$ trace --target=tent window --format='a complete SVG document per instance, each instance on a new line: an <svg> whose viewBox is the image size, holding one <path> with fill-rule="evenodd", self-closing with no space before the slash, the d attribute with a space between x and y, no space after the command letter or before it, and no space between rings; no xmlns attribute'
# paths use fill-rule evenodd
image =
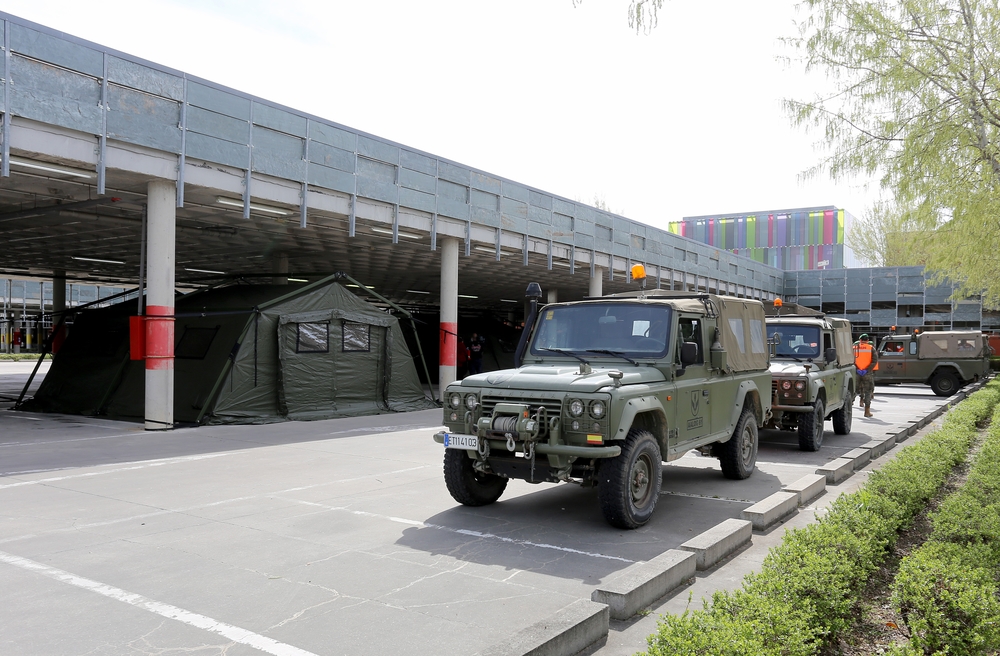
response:
<svg viewBox="0 0 1000 656"><path fill-rule="evenodd" d="M213 341L221 326L207 327L195 327L187 326L182 334L175 347L175 358L184 359L204 359L207 355Z"/></svg>
<svg viewBox="0 0 1000 656"><path fill-rule="evenodd" d="M329 322L313 322L309 323L297 323L297 336L296 353L329 353Z"/></svg>
<svg viewBox="0 0 1000 656"><path fill-rule="evenodd" d="M370 325L345 321L343 325L343 352L370 352Z"/></svg>

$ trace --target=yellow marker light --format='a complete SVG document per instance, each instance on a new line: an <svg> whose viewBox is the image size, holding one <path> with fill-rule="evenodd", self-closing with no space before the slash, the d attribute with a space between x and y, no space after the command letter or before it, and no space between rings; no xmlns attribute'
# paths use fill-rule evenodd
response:
<svg viewBox="0 0 1000 656"><path fill-rule="evenodd" d="M644 266L641 264L634 264L631 268L631 275L632 279L637 281L642 280L646 278L646 274Z"/></svg>

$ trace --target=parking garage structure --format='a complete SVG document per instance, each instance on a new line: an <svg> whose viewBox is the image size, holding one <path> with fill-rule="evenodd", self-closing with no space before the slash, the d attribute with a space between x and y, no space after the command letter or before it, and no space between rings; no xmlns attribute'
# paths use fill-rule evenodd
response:
<svg viewBox="0 0 1000 656"><path fill-rule="evenodd" d="M440 388L453 379L456 308L505 308L520 317L526 283L540 281L550 301L628 290L631 263L646 264L651 285L767 299L781 290L781 271L620 216L164 67L0 12L4 51L0 167L0 227L5 247L0 254L0 276L47 277L63 290L66 282L144 288L147 344L147 428L172 426L170 321L175 288L204 286L235 278L306 282L341 270L401 305L441 308ZM4 318L6 330L26 318L12 306Z"/></svg>

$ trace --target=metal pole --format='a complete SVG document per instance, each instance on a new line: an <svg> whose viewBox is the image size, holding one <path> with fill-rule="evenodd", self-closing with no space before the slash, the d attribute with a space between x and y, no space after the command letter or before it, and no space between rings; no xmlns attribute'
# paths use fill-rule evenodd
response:
<svg viewBox="0 0 1000 656"><path fill-rule="evenodd" d="M145 326L146 330L145 379L145 430L166 430L174 428L174 326L176 195L176 183L168 180L154 180L148 183L147 193L148 209L148 283Z"/></svg>
<svg viewBox="0 0 1000 656"><path fill-rule="evenodd" d="M439 393L439 397L443 403L445 387L457 379L457 330L458 308L458 274L459 240L449 237L441 240L440 307Z"/></svg>

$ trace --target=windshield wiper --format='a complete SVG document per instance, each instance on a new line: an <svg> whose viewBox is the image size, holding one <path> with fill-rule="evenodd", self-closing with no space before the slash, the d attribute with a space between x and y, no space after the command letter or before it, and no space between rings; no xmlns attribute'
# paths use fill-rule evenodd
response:
<svg viewBox="0 0 1000 656"><path fill-rule="evenodd" d="M554 348L539 348L539 350L559 353L572 356L580 361L585 364L590 364L586 359L572 351L564 349Z"/></svg>
<svg viewBox="0 0 1000 656"><path fill-rule="evenodd" d="M586 352L591 353L597 353L611 355L628 361L632 364L638 366L639 364L638 362L624 355L620 352L604 349L587 349Z"/></svg>

